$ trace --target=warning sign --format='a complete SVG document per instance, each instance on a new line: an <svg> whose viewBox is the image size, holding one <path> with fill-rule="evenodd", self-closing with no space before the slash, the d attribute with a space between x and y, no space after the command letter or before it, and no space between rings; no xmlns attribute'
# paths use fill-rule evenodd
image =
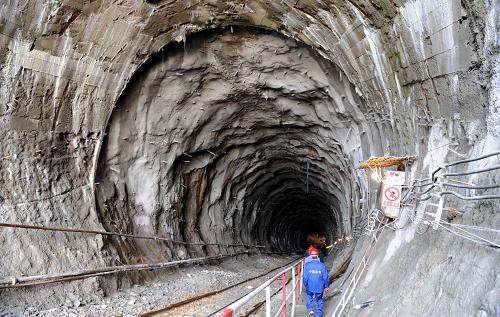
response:
<svg viewBox="0 0 500 317"><path fill-rule="evenodd" d="M388 185L384 185L383 192L383 203L382 201L383 206L388 207L400 207L401 191L401 186Z"/></svg>
<svg viewBox="0 0 500 317"><path fill-rule="evenodd" d="M400 189L395 187L387 187L385 190L384 194L387 200L392 201L397 201L400 196Z"/></svg>
<svg viewBox="0 0 500 317"><path fill-rule="evenodd" d="M382 181L386 184L393 185L404 185L405 183L405 176L406 176L405 172L397 171L387 171L384 176Z"/></svg>
<svg viewBox="0 0 500 317"><path fill-rule="evenodd" d="M390 171L385 173L383 182L382 195L382 206L385 207L384 210L385 215L392 218L395 218L399 217L399 210L400 206L402 185L404 185L405 181L405 173L397 171Z"/></svg>

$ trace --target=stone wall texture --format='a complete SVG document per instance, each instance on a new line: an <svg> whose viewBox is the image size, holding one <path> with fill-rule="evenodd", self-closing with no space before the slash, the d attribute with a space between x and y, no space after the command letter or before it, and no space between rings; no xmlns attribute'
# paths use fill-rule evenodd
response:
<svg viewBox="0 0 500 317"><path fill-rule="evenodd" d="M378 185L357 167L361 161L378 155L414 155L418 158L408 174L411 179L424 178L444 163L491 152L500 149L500 78L498 1L490 0L341 0L239 0L231 1L121 0L4 0L0 6L0 221L160 235L188 242L260 244L274 250L297 251L304 247L300 242L308 232L323 231L330 240L350 232L378 201ZM497 249L485 248L432 229L422 234L421 223L415 220L399 231L383 233L370 269L354 301L376 300L368 310L350 310L348 314L364 316L492 316L500 314L500 254ZM0 229L0 276L54 273L126 263L166 261L233 251L225 247L188 247L168 243L123 240L84 235ZM0 303L46 305L73 295L97 297L129 280L122 277L0 292ZM500 228L499 200L466 202L447 195L446 205L460 209L463 215L447 213L448 221ZM499 171L465 176L461 181L477 184L497 184L500 180ZM498 155L460 167L467 171L499 163ZM431 201L413 204L410 212L420 215L435 211ZM351 266L361 257L366 240L357 242ZM460 192L470 195L484 194L480 189ZM129 275L133 282L151 275Z"/></svg>

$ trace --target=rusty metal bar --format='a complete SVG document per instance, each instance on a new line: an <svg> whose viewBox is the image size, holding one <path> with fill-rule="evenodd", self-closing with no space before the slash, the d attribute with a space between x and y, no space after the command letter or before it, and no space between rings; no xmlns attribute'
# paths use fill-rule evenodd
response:
<svg viewBox="0 0 500 317"><path fill-rule="evenodd" d="M19 228L23 229L40 230L61 232L74 233L93 234L113 236L119 236L129 238L142 239L146 239L150 240L171 242L172 243L186 245L214 246L240 247L255 248L265 248L265 246L238 244L205 243L195 243L187 242L156 236L150 236L136 235L123 233L103 231L72 228L67 228L49 227L38 225L15 224L11 223L0 223L0 227Z"/></svg>
<svg viewBox="0 0 500 317"><path fill-rule="evenodd" d="M58 273L34 276L6 277L0 278L0 289L25 287L32 286L49 284L53 283L77 280L93 277L101 276L124 272L146 270L160 269L178 266L180 265L201 262L209 260L223 259L223 258L251 253L250 251L246 251L236 253L198 258L150 264L139 264L131 265L113 266L104 268L96 269L65 273Z"/></svg>

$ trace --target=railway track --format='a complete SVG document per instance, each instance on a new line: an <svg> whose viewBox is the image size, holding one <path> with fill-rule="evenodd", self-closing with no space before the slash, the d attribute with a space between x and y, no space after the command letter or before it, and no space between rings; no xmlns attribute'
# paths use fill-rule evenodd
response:
<svg viewBox="0 0 500 317"><path fill-rule="evenodd" d="M211 310L215 312L219 309L232 302L236 298L246 295L249 290L243 287L238 288L238 286L243 286L246 284L251 284L253 281L261 279L262 281L258 281L257 285L268 279L268 275L293 263L296 259L295 259L283 265L274 268L247 279L237 282L225 287L216 290L195 295L185 299L167 305L167 306L154 310L142 313L139 317L164 316L203 316L210 315ZM210 311L203 313L195 313L205 308Z"/></svg>

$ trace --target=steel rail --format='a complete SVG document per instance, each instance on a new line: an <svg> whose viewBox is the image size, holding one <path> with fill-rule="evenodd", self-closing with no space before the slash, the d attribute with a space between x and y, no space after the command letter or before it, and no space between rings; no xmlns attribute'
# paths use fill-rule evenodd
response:
<svg viewBox="0 0 500 317"><path fill-rule="evenodd" d="M230 285L221 289L194 296L180 301L175 303L170 304L162 308L144 313L140 314L139 317L149 317L154 316L185 305L201 299L217 295L226 291L233 288L251 281L271 273L279 269L289 265L297 260L295 259L285 264L272 269L253 277L244 280ZM212 315L219 311L218 309L217 311L210 315Z"/></svg>
<svg viewBox="0 0 500 317"><path fill-rule="evenodd" d="M296 281L295 285L292 285L292 290L288 294L276 313L275 316L276 317L280 316L282 311L285 309L286 311L286 304L290 298L292 296L296 297L295 293L297 288L302 281L298 280L299 281ZM286 285L288 285L289 280L293 279L293 275L284 285L286 291ZM285 315L286 317L286 312Z"/></svg>
<svg viewBox="0 0 500 317"><path fill-rule="evenodd" d="M138 235L123 233L94 230L71 228L50 227L38 225L15 224L13 223L0 223L0 227L17 228L33 230L40 230L61 232L74 233L93 234L113 236L118 236L130 238L141 239L146 239L150 240L170 242L175 244L188 245L211 246L243 247L252 248L265 248L265 246L238 244L207 243L197 243L187 242L156 236L150 236Z"/></svg>

